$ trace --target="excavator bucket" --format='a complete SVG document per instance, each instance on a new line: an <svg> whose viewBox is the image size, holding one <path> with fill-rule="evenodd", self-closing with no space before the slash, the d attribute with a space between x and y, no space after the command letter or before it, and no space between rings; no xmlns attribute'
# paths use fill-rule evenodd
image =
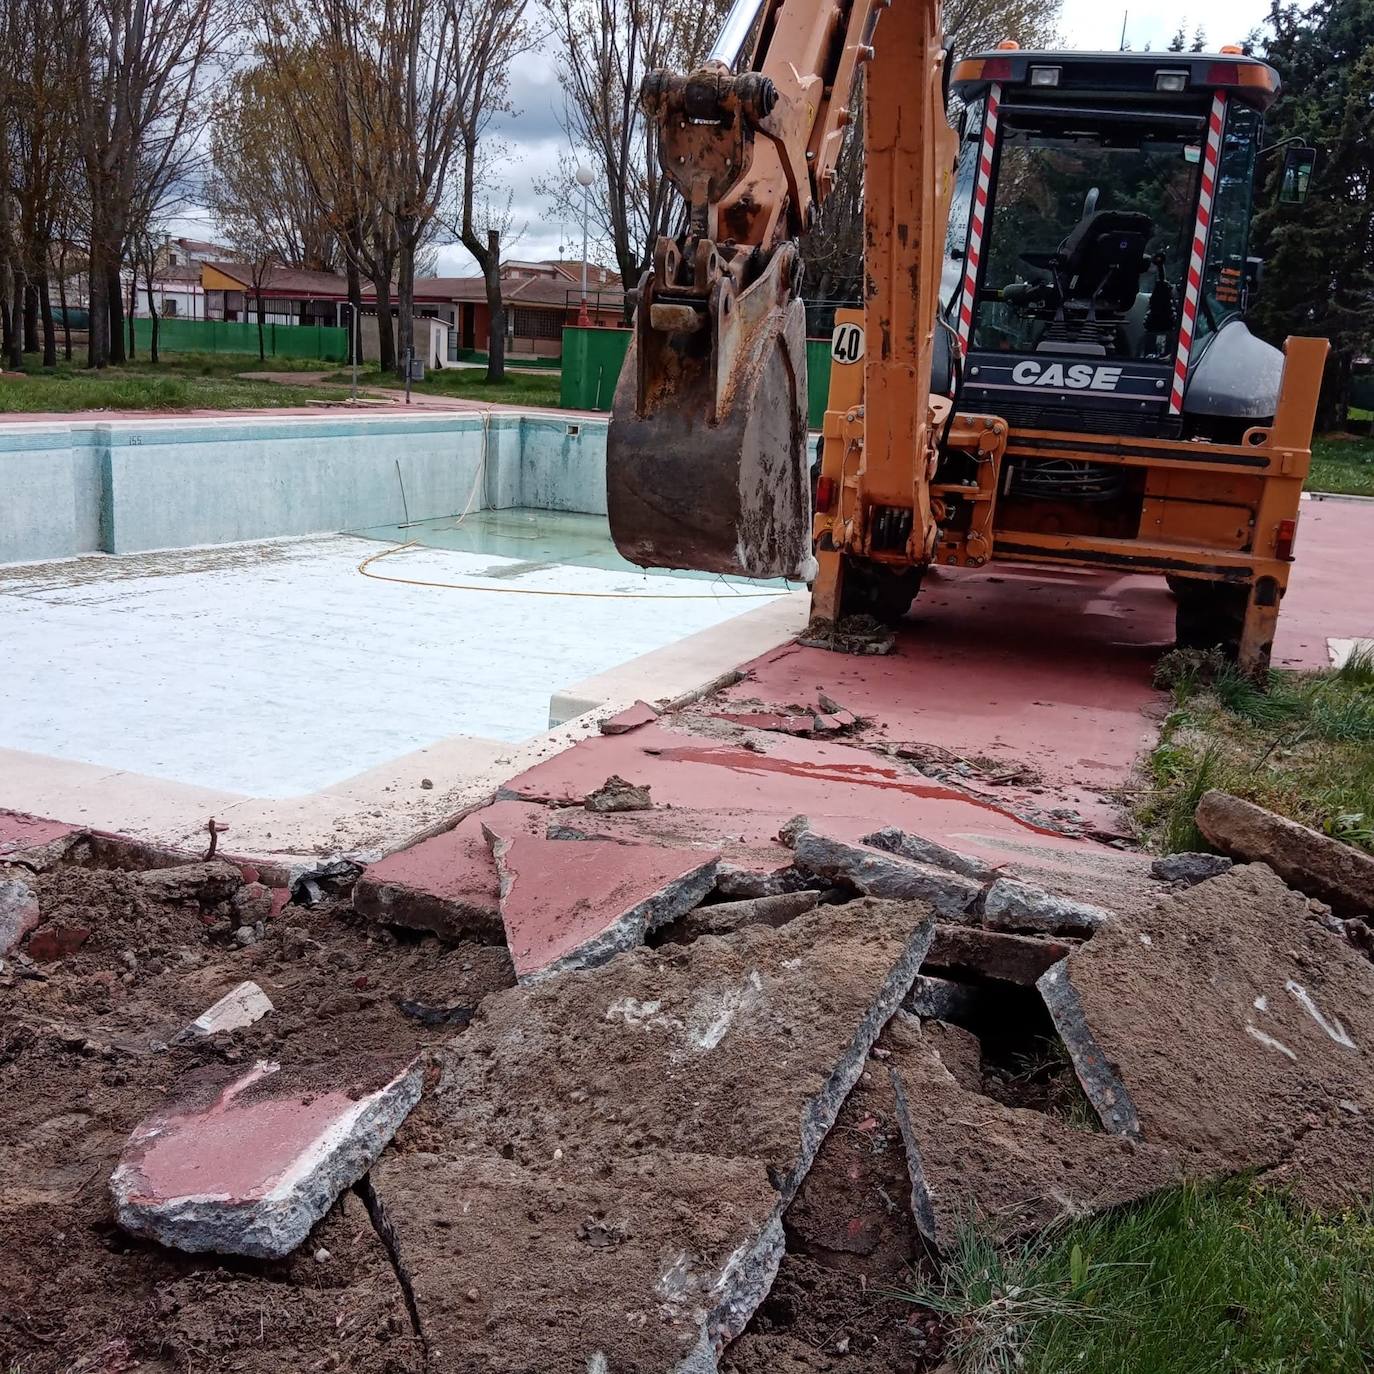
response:
<svg viewBox="0 0 1374 1374"><path fill-rule="evenodd" d="M615 395L607 445L608 512L613 540L623 556L639 566L689 569L762 578L808 576L811 562L804 307L796 292L796 249L787 243L755 281L736 295L732 278L722 275L703 301L655 298L653 275L645 277L633 338Z"/></svg>

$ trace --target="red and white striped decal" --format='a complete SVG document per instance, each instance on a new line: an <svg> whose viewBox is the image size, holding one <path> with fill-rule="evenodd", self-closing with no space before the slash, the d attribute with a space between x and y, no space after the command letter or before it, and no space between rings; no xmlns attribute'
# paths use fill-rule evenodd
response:
<svg viewBox="0 0 1374 1374"><path fill-rule="evenodd" d="M1181 316L1170 401L1170 414L1181 414L1189 361L1200 297L1202 278L1211 223L1217 171L1226 113L1227 96L1219 92L1213 96L1206 142L1203 152L1198 206Z"/></svg>
<svg viewBox="0 0 1374 1374"><path fill-rule="evenodd" d="M984 234L1001 91L1000 84L994 82L988 91L978 166L970 217L970 227L966 253L966 266L960 300L957 332L962 357L967 354L971 333L974 296Z"/></svg>

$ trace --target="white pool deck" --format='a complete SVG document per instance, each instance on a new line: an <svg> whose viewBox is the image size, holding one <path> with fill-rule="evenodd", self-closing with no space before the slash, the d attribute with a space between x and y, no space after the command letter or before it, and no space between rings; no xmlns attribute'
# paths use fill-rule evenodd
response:
<svg viewBox="0 0 1374 1374"><path fill-rule="evenodd" d="M231 826L222 844L232 851L286 856L379 852L483 797L513 773L596 728L599 718L634 701L685 696L799 631L808 610L805 593L643 573L605 558L592 541L532 542L526 558L453 547L400 548L359 572L360 563L395 546L345 534L0 566L0 638L6 662L0 693L0 805L174 844L195 843L210 816Z"/></svg>

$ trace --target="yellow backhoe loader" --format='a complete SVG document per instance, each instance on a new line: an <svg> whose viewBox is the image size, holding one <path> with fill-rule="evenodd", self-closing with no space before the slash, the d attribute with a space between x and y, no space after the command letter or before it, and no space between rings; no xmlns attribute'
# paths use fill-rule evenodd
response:
<svg viewBox="0 0 1374 1374"><path fill-rule="evenodd" d="M1176 594L1179 643L1223 647L1251 671L1266 666L1290 569L1326 341L1291 337L1283 354L1251 336L1241 316L1258 271L1246 248L1264 111L1279 92L1274 70L1232 48L1216 54L1028 52L1011 44L953 63L944 45L938 0L738 0L710 57L698 71L646 75L639 98L656 129L661 165L684 198L683 232L660 238L640 287L632 342L616 393L607 443L608 508L615 544L635 564L808 580L821 626L860 611L890 620L904 615L931 563L977 568L993 562L1070 565L1165 575ZM815 471L808 456L805 323L800 244L832 182L861 67L864 105L864 297L861 310L836 312L829 397ZM1311 150L1291 150L1285 186L1303 181ZM958 132L947 117L952 91L963 111Z"/></svg>

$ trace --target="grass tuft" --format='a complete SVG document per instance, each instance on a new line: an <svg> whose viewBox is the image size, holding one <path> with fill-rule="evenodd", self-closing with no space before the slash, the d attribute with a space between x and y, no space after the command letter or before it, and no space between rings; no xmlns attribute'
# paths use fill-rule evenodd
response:
<svg viewBox="0 0 1374 1374"><path fill-rule="evenodd" d="M1211 787L1221 788L1353 844L1374 848L1374 661L1358 655L1342 669L1316 673L1273 672L1259 685L1229 666L1191 660L1168 663L1165 655L1155 681L1172 692L1174 709L1165 721L1160 740L1148 763L1153 787L1138 802L1135 817L1154 847L1165 853L1206 847L1192 819L1198 799Z"/></svg>
<svg viewBox="0 0 1374 1374"><path fill-rule="evenodd" d="M1309 491L1354 495L1374 496L1374 438L1347 434L1325 436L1313 441L1311 470L1305 485Z"/></svg>
<svg viewBox="0 0 1374 1374"><path fill-rule="evenodd" d="M998 1250L973 1225L962 1230L939 1280L917 1285L905 1296L944 1315L949 1324L947 1355L960 1374L1224 1374L1363 1374L1374 1366L1374 1288L1367 1279L1374 1260L1374 1210L1367 1206L1327 1219L1281 1194L1240 1179L1213 1186L1187 1185L1134 1206L1076 1222L1027 1245Z"/></svg>

